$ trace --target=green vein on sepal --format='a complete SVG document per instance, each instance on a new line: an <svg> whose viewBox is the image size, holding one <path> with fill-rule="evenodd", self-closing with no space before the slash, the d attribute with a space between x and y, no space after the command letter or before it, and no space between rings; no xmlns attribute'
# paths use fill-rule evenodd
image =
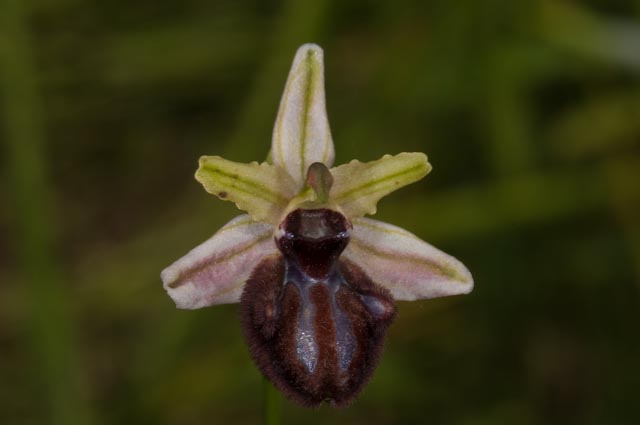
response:
<svg viewBox="0 0 640 425"><path fill-rule="evenodd" d="M376 204L380 199L396 190L420 179L430 172L431 168L426 156L421 153L402 153L394 156L386 155L378 160L365 163L356 161L337 167L332 170L335 181L331 194L332 200L341 206L346 214L351 217L357 217L366 214L374 214L376 210Z"/></svg>
<svg viewBox="0 0 640 425"><path fill-rule="evenodd" d="M293 184L284 170L269 164L253 162L248 164L233 162L217 156L202 156L199 162L199 166L195 176L208 192L215 195L221 199L230 201L235 203L239 209L247 211L254 220L274 223L285 206L293 193Z"/></svg>

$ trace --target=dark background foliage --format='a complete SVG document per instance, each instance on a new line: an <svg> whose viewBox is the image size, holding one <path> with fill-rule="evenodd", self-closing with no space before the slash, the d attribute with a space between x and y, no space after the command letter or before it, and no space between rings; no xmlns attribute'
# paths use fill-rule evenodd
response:
<svg viewBox="0 0 640 425"><path fill-rule="evenodd" d="M236 214L235 208L206 194L192 178L200 154L219 154L238 161L262 160L267 152L278 101L296 47L311 40L325 48L327 97L338 163L405 151L426 151L435 169L426 179L383 200L377 218L401 225L464 261L475 276L476 288L470 296L399 304L399 316L390 333L381 366L358 402L348 409L310 411L284 404L285 423L469 424L639 424L640 345L640 2L631 0L417 1L204 1L0 0L0 424L247 424L260 422L261 379L243 344L235 305L192 311L177 311L162 289L158 273Z"/></svg>

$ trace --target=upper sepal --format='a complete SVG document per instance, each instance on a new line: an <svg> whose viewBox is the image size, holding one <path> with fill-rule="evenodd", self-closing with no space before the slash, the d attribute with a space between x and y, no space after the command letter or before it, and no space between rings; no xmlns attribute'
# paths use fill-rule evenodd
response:
<svg viewBox="0 0 640 425"><path fill-rule="evenodd" d="M321 162L330 167L334 159L334 148L327 116L325 98L323 52L321 48L314 44L305 44L299 48L294 59L282 97L273 132L272 146L270 154L274 165L284 168L295 181L299 189L303 186L308 167L315 162Z"/></svg>
<svg viewBox="0 0 640 425"><path fill-rule="evenodd" d="M208 192L217 196L221 199L234 202L238 208L248 212L255 221L263 221L276 225L284 209L288 204L290 199L295 193L295 184L285 171L278 167L270 164L253 162L248 164L233 162L217 156L202 156L199 161L199 166L195 176Z"/></svg>
<svg viewBox="0 0 640 425"><path fill-rule="evenodd" d="M396 190L420 179L430 172L431 167L424 153L401 153L394 156L386 155L377 160L365 163L355 160L349 163L335 167L331 171L334 181L331 191L331 200L339 205L344 214L350 218L360 217L366 214L375 214L377 202L383 197Z"/></svg>
<svg viewBox="0 0 640 425"><path fill-rule="evenodd" d="M380 221L366 218L353 219L353 229L351 233L351 240L343 255L349 260L359 265L374 282L390 290L396 300L413 300L469 293L473 288L473 279L469 271L460 261L430 245L406 230Z"/></svg>
<svg viewBox="0 0 640 425"><path fill-rule="evenodd" d="M273 227L265 223L257 223L246 214L234 218L209 239L162 271L161 276L164 288L180 309L195 309L212 305L238 302L246 282L256 265L266 257L278 253L273 238Z"/></svg>

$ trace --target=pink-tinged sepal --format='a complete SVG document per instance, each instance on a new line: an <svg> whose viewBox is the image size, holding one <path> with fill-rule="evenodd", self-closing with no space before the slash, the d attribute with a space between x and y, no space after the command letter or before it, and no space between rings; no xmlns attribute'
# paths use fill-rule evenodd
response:
<svg viewBox="0 0 640 425"><path fill-rule="evenodd" d="M195 309L213 305L238 302L245 284L255 266L265 257L278 252L273 240L273 226L252 220L249 215L242 215L233 219L209 239L162 271L161 276L164 287L179 309Z"/></svg>
<svg viewBox="0 0 640 425"><path fill-rule="evenodd" d="M374 282L388 289L396 300L415 300L470 293L473 288L473 279L469 271L460 261L430 245L406 230L380 221L366 218L352 219L353 226L350 243L342 256L360 266Z"/></svg>

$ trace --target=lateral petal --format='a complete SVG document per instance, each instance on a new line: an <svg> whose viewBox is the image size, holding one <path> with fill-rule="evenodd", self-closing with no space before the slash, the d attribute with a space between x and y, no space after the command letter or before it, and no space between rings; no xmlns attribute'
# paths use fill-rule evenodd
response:
<svg viewBox="0 0 640 425"><path fill-rule="evenodd" d="M350 243L342 256L360 266L373 281L389 289L396 300L413 300L469 293L473 288L473 279L469 271L460 261L425 242L413 234L401 228L379 221L366 218L358 218L352 221L353 227Z"/></svg>
<svg viewBox="0 0 640 425"><path fill-rule="evenodd" d="M329 167L333 164L334 156L334 147L332 139L326 110L324 80L323 50L315 44L305 44L299 48L294 58L281 101L273 132L271 155L274 164L285 169L296 182L298 189L302 188L309 165L315 162L321 162Z"/></svg>
<svg viewBox="0 0 640 425"><path fill-rule="evenodd" d="M253 221L249 215L244 214L234 218L209 239L172 264L161 272L162 285L180 309L195 309L218 304L234 303L239 301L245 283L256 266L264 257L278 253L273 237L274 227L268 224Z"/></svg>
<svg viewBox="0 0 640 425"><path fill-rule="evenodd" d="M420 179L431 171L431 167L424 153L401 153L394 156L386 155L377 160L365 163L355 160L349 163L335 167L331 171L334 181L330 196L331 200L339 205L344 213L350 218L360 217L366 214L375 214L377 202L383 197L396 190Z"/></svg>
<svg viewBox="0 0 640 425"><path fill-rule="evenodd" d="M285 171L278 167L270 164L253 162L248 164L230 161L218 156L202 156L199 161L199 167L194 177L204 186L206 191L222 199L234 202L238 208L249 213L255 221L263 221L273 224L277 224L281 213L295 193L295 184Z"/></svg>

